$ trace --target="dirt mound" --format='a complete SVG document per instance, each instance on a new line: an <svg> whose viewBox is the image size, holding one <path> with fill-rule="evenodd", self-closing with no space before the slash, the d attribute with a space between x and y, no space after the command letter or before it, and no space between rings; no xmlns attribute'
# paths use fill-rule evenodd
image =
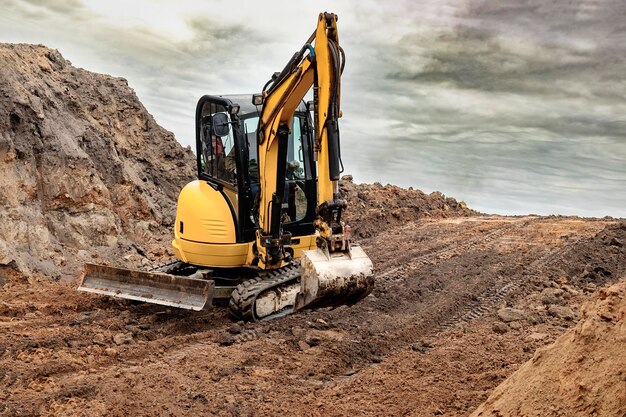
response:
<svg viewBox="0 0 626 417"><path fill-rule="evenodd" d="M468 208L464 202L457 202L454 198L448 197L439 192L427 194L413 188L405 189L397 186L389 185L383 186L379 183L369 184L356 184L352 182L352 176L346 174L339 183L341 193L348 202L349 206L343 219L352 227L352 235L358 238L368 238L376 235L381 231L414 220L426 217L444 218L449 217L465 217L480 214Z"/></svg>
<svg viewBox="0 0 626 417"><path fill-rule="evenodd" d="M625 274L623 259L626 255L626 221L622 220L608 226L593 239L585 240L574 250L567 252L561 259L554 259L546 270L547 274L559 277L568 277L569 283L577 287L592 290L613 283Z"/></svg>
<svg viewBox="0 0 626 417"><path fill-rule="evenodd" d="M538 416L626 416L626 352L623 347L626 340L626 278L619 283L601 290L596 301L585 304L581 311L581 321L572 329L557 339L554 344L537 351L532 359L525 364L494 391L484 404L474 412L472 416L511 415Z"/></svg>
<svg viewBox="0 0 626 417"><path fill-rule="evenodd" d="M193 178L194 157L191 151L182 148L171 133L158 126L124 79L93 73L74 67L56 51L42 46L19 44L0 44L0 190L0 268L18 270L25 274L38 273L57 278L65 275L74 276L82 263L97 257L116 262L135 264L145 257L159 256L167 245L175 214L175 203L180 187Z"/></svg>

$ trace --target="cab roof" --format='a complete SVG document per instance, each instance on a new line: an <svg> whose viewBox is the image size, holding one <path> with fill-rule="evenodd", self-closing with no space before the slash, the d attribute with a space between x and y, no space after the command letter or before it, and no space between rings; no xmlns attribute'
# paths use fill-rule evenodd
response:
<svg viewBox="0 0 626 417"><path fill-rule="evenodd" d="M230 94L228 95L218 95L218 97L224 98L230 100L234 104L238 104L240 107L239 113L238 113L240 117L248 114L255 113L259 113L261 109L261 106L255 106L252 102L253 94ZM295 111L301 112L305 112L306 108L305 104L302 100Z"/></svg>

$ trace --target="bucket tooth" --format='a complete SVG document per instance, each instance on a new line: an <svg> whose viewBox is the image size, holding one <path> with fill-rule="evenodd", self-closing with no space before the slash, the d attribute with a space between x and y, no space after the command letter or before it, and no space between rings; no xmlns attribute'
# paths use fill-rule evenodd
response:
<svg viewBox="0 0 626 417"><path fill-rule="evenodd" d="M211 307L214 292L214 281L190 277L178 276L168 274L118 268L94 264L85 264L80 284L77 290L116 297L198 311Z"/></svg>
<svg viewBox="0 0 626 417"><path fill-rule="evenodd" d="M303 251L300 264L301 274L301 289L296 300L295 310L327 306L352 305L366 296L372 291L374 285L373 268L372 262L360 246L352 246L349 251L329 253L320 249Z"/></svg>

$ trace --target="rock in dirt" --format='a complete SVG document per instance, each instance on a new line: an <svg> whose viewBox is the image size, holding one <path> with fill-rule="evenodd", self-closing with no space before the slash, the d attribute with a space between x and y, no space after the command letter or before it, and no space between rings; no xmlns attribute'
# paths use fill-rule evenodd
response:
<svg viewBox="0 0 626 417"><path fill-rule="evenodd" d="M300 338L304 336L306 332L307 331L303 328L299 327L292 327L291 330L292 335L298 338Z"/></svg>
<svg viewBox="0 0 626 417"><path fill-rule="evenodd" d="M235 339L232 334L227 333L223 333L219 338L218 342L220 346L230 346L234 344L236 340Z"/></svg>
<svg viewBox="0 0 626 417"><path fill-rule="evenodd" d="M522 310L506 307L498 310L497 315L500 320L506 323L523 320L526 318L526 312Z"/></svg>
<svg viewBox="0 0 626 417"><path fill-rule="evenodd" d="M118 333L113 336L113 339L114 343L118 345L129 344L133 343L133 338L131 333Z"/></svg>
<svg viewBox="0 0 626 417"><path fill-rule="evenodd" d="M226 330L229 332L229 333L234 335L242 333L243 327L240 325L236 323L235 323Z"/></svg>
<svg viewBox="0 0 626 417"><path fill-rule="evenodd" d="M96 344L101 345L105 345L106 343L106 338L104 334L100 333L97 334L93 336L93 343Z"/></svg>
<svg viewBox="0 0 626 417"><path fill-rule="evenodd" d="M530 342L536 341L540 341L546 339L548 336L548 334L546 333L533 332L525 339L528 341L532 341Z"/></svg>
<svg viewBox="0 0 626 417"><path fill-rule="evenodd" d="M492 327L492 329L495 333L499 334L503 334L509 331L510 330L508 325L504 323L500 322L495 322Z"/></svg>
<svg viewBox="0 0 626 417"><path fill-rule="evenodd" d="M415 343L411 345L411 349L416 352L418 352L424 354L427 352L428 348L423 345L424 344L419 343Z"/></svg>
<svg viewBox="0 0 626 417"><path fill-rule="evenodd" d="M575 312L569 307L565 306L551 305L548 310L548 312L551 316L567 320L574 320L576 316Z"/></svg>
<svg viewBox="0 0 626 417"><path fill-rule="evenodd" d="M73 325L75 325L87 323L91 321L91 318L89 314L81 313L76 316L72 322Z"/></svg>
<svg viewBox="0 0 626 417"><path fill-rule="evenodd" d="M563 296L564 292L563 290L556 288L545 288L541 294L541 302L546 305L556 304L565 302L561 297Z"/></svg>
<svg viewBox="0 0 626 417"><path fill-rule="evenodd" d="M580 322L560 337L550 346L539 349L531 359L493 391L487 400L473 413L471 417L498 416L618 416L626 416L626 385L623 380L626 367L626 352L624 346L626 323L626 277L619 283L601 291L596 300L586 303L582 309ZM612 316L608 321L605 316Z"/></svg>
<svg viewBox="0 0 626 417"><path fill-rule="evenodd" d="M118 354L117 350L113 348L106 348L104 351L104 353L108 356L114 357L115 356Z"/></svg>
<svg viewBox="0 0 626 417"><path fill-rule="evenodd" d="M321 343L321 338L316 336L310 335L305 338L305 343L306 343L311 347L317 346L318 345Z"/></svg>

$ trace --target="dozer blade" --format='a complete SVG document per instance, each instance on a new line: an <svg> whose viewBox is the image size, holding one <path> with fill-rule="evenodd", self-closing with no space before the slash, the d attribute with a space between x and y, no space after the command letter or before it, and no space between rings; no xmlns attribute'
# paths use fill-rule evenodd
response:
<svg viewBox="0 0 626 417"><path fill-rule="evenodd" d="M167 274L125 269L93 264L85 264L81 282L77 290L128 299L198 311L210 307L212 302L214 290L214 281Z"/></svg>
<svg viewBox="0 0 626 417"><path fill-rule="evenodd" d="M301 289L296 300L295 310L328 306L351 305L362 299L372 291L374 284L373 265L370 259L359 246L353 246L349 251L330 253L319 249L307 251L303 251L300 264L301 276Z"/></svg>

